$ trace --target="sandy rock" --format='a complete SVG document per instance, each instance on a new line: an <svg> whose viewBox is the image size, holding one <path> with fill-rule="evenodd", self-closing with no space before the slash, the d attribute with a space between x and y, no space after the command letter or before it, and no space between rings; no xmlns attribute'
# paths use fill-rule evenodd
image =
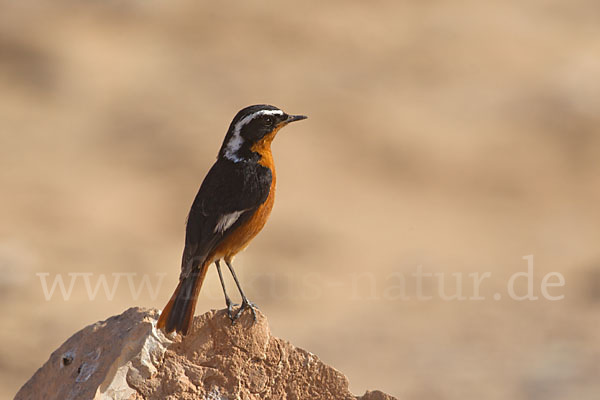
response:
<svg viewBox="0 0 600 400"><path fill-rule="evenodd" d="M91 325L78 332L66 341L18 392L15 399L123 399L138 400L213 399L217 400L236 399L358 399L349 392L347 378L337 370L324 364L313 354L272 336L265 317L259 312L257 322L253 325L250 313L245 313L237 324L232 325L224 311L211 311L195 318L189 336L165 335L155 327L159 311L131 308L122 314ZM368 392L358 400L388 400L394 398L379 391Z"/></svg>

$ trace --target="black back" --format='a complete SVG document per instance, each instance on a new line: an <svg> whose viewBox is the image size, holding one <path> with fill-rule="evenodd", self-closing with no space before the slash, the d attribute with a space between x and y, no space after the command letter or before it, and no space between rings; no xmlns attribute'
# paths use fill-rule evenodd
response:
<svg viewBox="0 0 600 400"><path fill-rule="evenodd" d="M186 238L182 261L182 278L202 264L210 253L227 235L249 219L259 206L266 201L269 194L272 180L272 174L270 169L252 161L235 162L220 157L207 174L196 196L188 216L186 227ZM229 228L222 232L214 231L221 217L235 212L242 212L238 219Z"/></svg>

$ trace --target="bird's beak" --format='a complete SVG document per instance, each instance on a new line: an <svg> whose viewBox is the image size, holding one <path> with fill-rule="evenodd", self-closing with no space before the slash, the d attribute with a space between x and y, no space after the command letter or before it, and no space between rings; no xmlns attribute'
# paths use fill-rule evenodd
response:
<svg viewBox="0 0 600 400"><path fill-rule="evenodd" d="M284 124L288 124L292 122L302 120L307 119L307 116L301 115L289 115L287 119L284 122Z"/></svg>

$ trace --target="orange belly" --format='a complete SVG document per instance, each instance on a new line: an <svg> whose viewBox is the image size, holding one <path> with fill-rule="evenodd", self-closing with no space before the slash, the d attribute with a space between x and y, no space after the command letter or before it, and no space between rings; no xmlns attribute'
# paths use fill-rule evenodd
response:
<svg viewBox="0 0 600 400"><path fill-rule="evenodd" d="M253 146L252 150L260 154L261 156L260 164L270 169L272 174L272 181L268 197L259 207L250 219L230 234L220 243L216 247L212 254L207 260L209 264L216 260L223 259L227 262L230 262L236 254L245 249L253 238L260 232L266 223L273 207L275 197L276 177L274 162L270 148L271 142L277 131L275 131Z"/></svg>
<svg viewBox="0 0 600 400"><path fill-rule="evenodd" d="M225 259L225 261L230 262L236 254L245 249L253 238L262 230L271 212L274 203L275 193L275 182L273 180L268 197L265 202L261 205L250 219L226 237L215 249L212 256L209 257L211 264L214 260Z"/></svg>

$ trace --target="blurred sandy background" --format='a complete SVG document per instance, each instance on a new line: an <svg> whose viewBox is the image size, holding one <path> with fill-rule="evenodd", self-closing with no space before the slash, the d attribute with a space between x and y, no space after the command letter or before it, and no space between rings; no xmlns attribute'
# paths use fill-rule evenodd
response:
<svg viewBox="0 0 600 400"><path fill-rule="evenodd" d="M268 102L311 118L282 131L274 144L279 179L276 206L268 226L236 263L248 295L268 315L273 333L311 351L347 375L356 394L375 387L405 399L597 399L600 392L600 112L600 3L594 0L454 1L203 2L199 1L39 1L0 1L0 296L3 312L0 335L0 398L12 397L55 348L81 327L119 313L133 305L162 308L177 282L186 214L204 174L212 164L231 118L242 106ZM466 273L493 273L482 286L483 301L417 301L414 282L406 281L407 300L393 299L395 276L412 274L420 264L425 272L464 273L466 296L472 295ZM82 280L76 282L68 302L57 293L46 302L37 272L70 279L68 273L92 273L92 283L102 274L135 273L137 286L145 273L154 284L166 273L155 299L146 289L136 300L123 280L110 301L102 291L91 301ZM550 292L567 296L561 301L514 301L506 297L506 282L512 273L527 270L523 256L534 254L536 295L544 273L562 272L567 284ZM224 307L217 276L211 269L196 312ZM424 293L436 293L431 278Z"/></svg>

